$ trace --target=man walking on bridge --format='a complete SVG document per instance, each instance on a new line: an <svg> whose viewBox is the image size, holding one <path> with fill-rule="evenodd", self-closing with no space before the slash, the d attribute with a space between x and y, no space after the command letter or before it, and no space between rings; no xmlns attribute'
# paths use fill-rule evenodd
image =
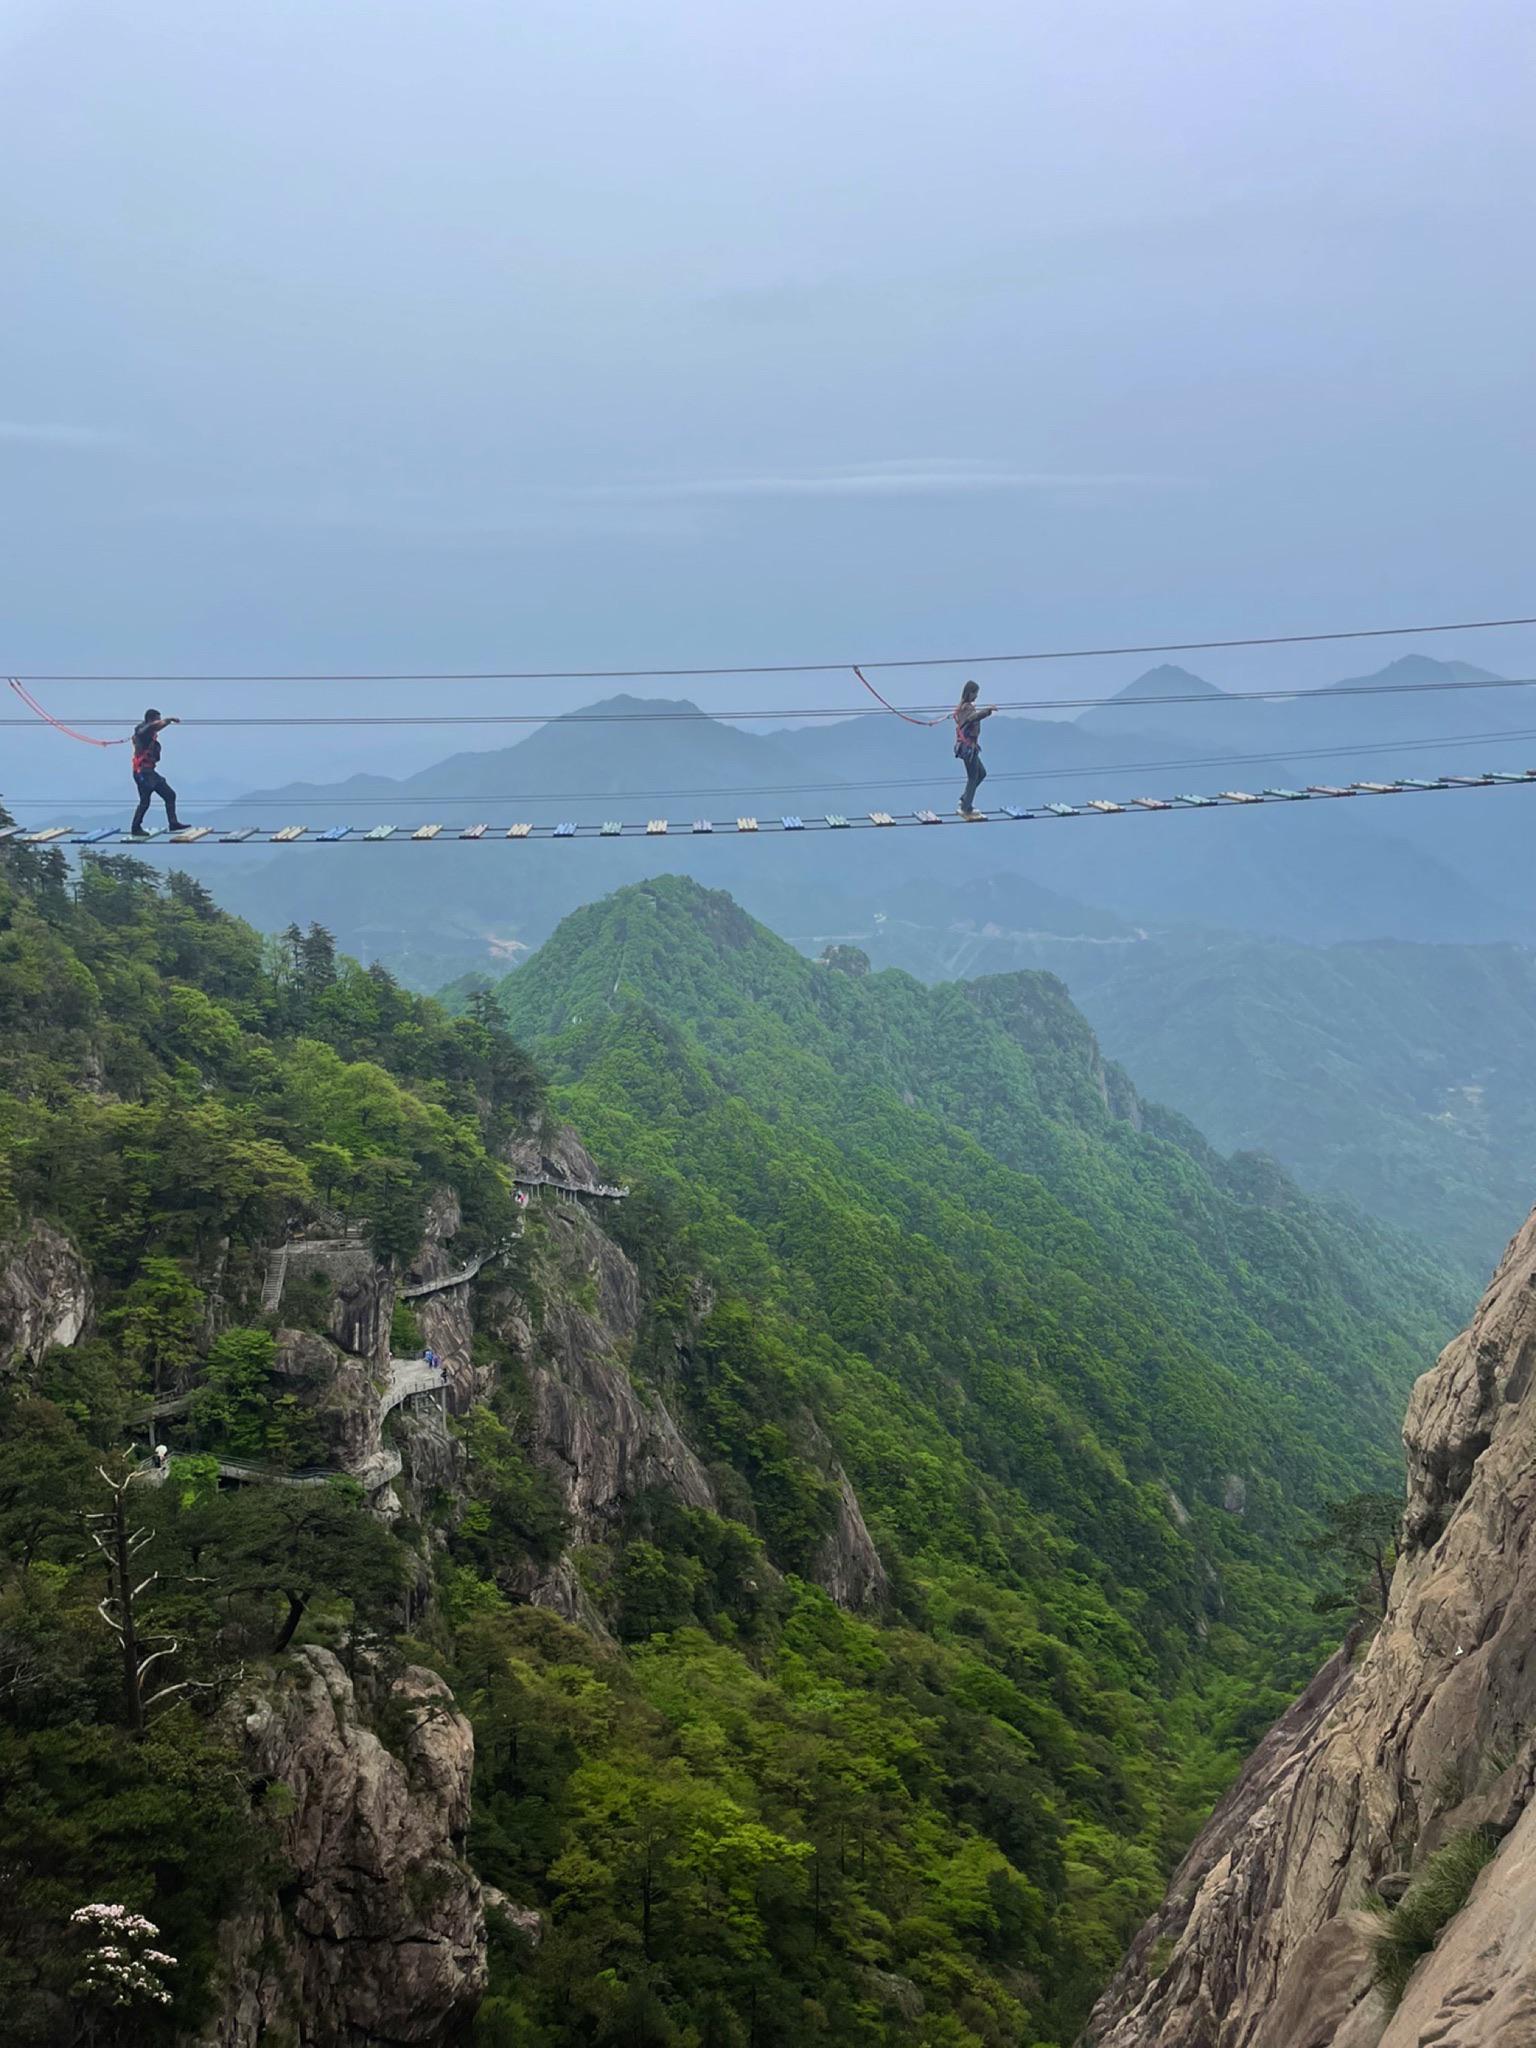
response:
<svg viewBox="0 0 1536 2048"><path fill-rule="evenodd" d="M177 717L163 717L157 709L149 708L134 730L132 737L132 773L140 797L129 832L132 837L145 837L144 823L152 797L159 795L165 806L169 830L175 832L184 829L177 815L177 793L159 773L159 762L161 758L160 733L169 726L181 722Z"/></svg>

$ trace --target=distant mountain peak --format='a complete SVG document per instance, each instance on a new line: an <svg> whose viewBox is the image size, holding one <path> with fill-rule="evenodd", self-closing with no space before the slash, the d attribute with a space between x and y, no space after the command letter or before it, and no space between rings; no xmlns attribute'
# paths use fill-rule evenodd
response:
<svg viewBox="0 0 1536 2048"><path fill-rule="evenodd" d="M1141 675L1117 693L1112 701L1119 702L1171 695L1196 695L1204 697L1221 697L1228 694L1217 686L1177 665L1160 664Z"/></svg>
<svg viewBox="0 0 1536 2048"><path fill-rule="evenodd" d="M1348 678L1326 686L1321 693L1364 685L1420 684L1441 681L1495 680L1494 672L1460 660L1441 660L1415 652L1400 656L1370 674Z"/></svg>
<svg viewBox="0 0 1536 2048"><path fill-rule="evenodd" d="M627 693L620 693L611 697L550 715L554 721L643 714L670 715L702 715L700 707L690 700L642 697Z"/></svg>

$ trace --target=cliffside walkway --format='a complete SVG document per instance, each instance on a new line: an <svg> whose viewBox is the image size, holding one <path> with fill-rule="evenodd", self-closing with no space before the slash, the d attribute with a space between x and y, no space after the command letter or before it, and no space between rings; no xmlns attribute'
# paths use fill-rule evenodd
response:
<svg viewBox="0 0 1536 2048"><path fill-rule="evenodd" d="M180 1414L189 1408L192 1398L190 1392L164 1397L133 1413L131 1420L137 1422L151 1421Z"/></svg>
<svg viewBox="0 0 1536 2048"><path fill-rule="evenodd" d="M321 1487L338 1478L356 1479L369 1494L378 1492L398 1478L403 1468L402 1454L392 1446L385 1446L355 1470L339 1467L310 1467L291 1472L282 1472L258 1463L221 1459L217 1461L218 1476L236 1483L256 1483L298 1487Z"/></svg>
<svg viewBox="0 0 1536 2048"><path fill-rule="evenodd" d="M521 1188L533 1190L549 1190L568 1198L585 1197L614 1201L625 1199L630 1193L628 1186L563 1180L552 1175L514 1175L515 1184Z"/></svg>
<svg viewBox="0 0 1536 2048"><path fill-rule="evenodd" d="M369 1494L381 1491L398 1477L403 1467L401 1454L391 1446L384 1446L359 1467L312 1467L289 1473L246 1461L219 1460L219 1476L237 1483L263 1483L304 1487L323 1485L340 1476L358 1480ZM446 1409L447 1381L441 1371L419 1359L391 1359L385 1385L378 1397L378 1421L408 1401L437 1394Z"/></svg>
<svg viewBox="0 0 1536 2048"><path fill-rule="evenodd" d="M494 1246L466 1265L445 1276L425 1280L397 1289L397 1300L415 1300L471 1282L489 1263L502 1256L509 1247L509 1241Z"/></svg>
<svg viewBox="0 0 1536 2048"><path fill-rule="evenodd" d="M285 1471L257 1462L220 1458L215 1461L219 1478L235 1483L272 1484L293 1487L317 1487L341 1477L356 1479L368 1494L378 1493L398 1478L404 1466L400 1452L392 1446L383 1446L359 1467L331 1466ZM390 1359L385 1385L378 1393L378 1422L407 1401L437 1395L446 1411L447 1380L443 1373L422 1359ZM179 1412L189 1404L191 1396L181 1396L156 1404L147 1416ZM158 1484L167 1476L168 1462L161 1460L136 1475Z"/></svg>
<svg viewBox="0 0 1536 2048"><path fill-rule="evenodd" d="M440 1370L420 1359L391 1359L385 1388L380 1396L379 1413L381 1419L408 1400L433 1393L446 1397L447 1379Z"/></svg>
<svg viewBox="0 0 1536 2048"><path fill-rule="evenodd" d="M297 1239L273 1247L268 1253L260 1307L264 1315L277 1315L280 1311L288 1264L296 1260L301 1263L306 1255L324 1255L340 1251L356 1251L363 1242L360 1237L336 1239ZM504 1254L511 1244L509 1239L490 1248L475 1259L446 1275L417 1282L397 1289L396 1299L415 1300L471 1282L485 1266Z"/></svg>

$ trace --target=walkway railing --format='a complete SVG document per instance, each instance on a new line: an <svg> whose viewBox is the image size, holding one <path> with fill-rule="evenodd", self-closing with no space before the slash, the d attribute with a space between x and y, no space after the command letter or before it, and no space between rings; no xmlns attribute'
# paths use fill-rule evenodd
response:
<svg viewBox="0 0 1536 2048"><path fill-rule="evenodd" d="M561 1194L574 1197L583 1196L607 1200L623 1200L631 1192L627 1185L570 1182L548 1175L514 1175L516 1186L532 1189L549 1189Z"/></svg>
<svg viewBox="0 0 1536 2048"><path fill-rule="evenodd" d="M323 1486L338 1478L350 1476L340 1467L312 1467L289 1472L254 1462L216 1459L219 1477L241 1483L263 1483L297 1487L314 1487Z"/></svg>
<svg viewBox="0 0 1536 2048"><path fill-rule="evenodd" d="M192 1396L189 1392L158 1399L153 1403L133 1412L129 1420L135 1423L151 1421L185 1412L191 1406Z"/></svg>
<svg viewBox="0 0 1536 2048"><path fill-rule="evenodd" d="M463 1267L447 1275L415 1283L397 1289L397 1299L413 1300L471 1282L485 1266L503 1255L510 1247L510 1240L492 1247Z"/></svg>
<svg viewBox="0 0 1536 2048"><path fill-rule="evenodd" d="M406 1401L421 1395L436 1393L446 1396L447 1388L446 1376L440 1369L421 1360L391 1360L388 1381L380 1399L380 1420Z"/></svg>

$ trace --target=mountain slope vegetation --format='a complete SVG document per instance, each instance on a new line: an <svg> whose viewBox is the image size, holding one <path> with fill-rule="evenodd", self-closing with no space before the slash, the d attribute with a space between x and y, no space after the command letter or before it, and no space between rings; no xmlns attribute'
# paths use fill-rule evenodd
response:
<svg viewBox="0 0 1536 2048"><path fill-rule="evenodd" d="M1397 1394L1453 1313L1442 1276L1404 1245L1306 1201L1264 1162L1219 1160L1187 1126L1142 1104L1049 979L928 992L905 978L813 967L723 899L676 880L628 891L571 921L505 992L519 1036L483 998L458 1019L341 958L320 929L263 942L186 877L11 848L0 867L0 1866L0 1983L18 2042L155 2043L220 2025L229 1929L303 1891L306 1869L280 1848L283 1788L256 1777L240 1746L249 1689L282 1685L295 1657L335 1649L398 1749L388 1681L404 1659L444 1674L477 1733L469 1835L400 1910L423 1913L466 1858L524 1919L493 1916L489 1988L472 2020L478 2048L795 2048L818 2039L863 2048L1063 2048L1182 1845L1328 1629L1311 1610L1309 1507L1385 1474ZM506 1243L472 1288L451 1431L405 1454L393 1515L346 1470L315 1491L218 1482L217 1457L256 1459L274 1476L336 1457L366 1403L393 1305L398 1349L423 1338L397 1287L431 1227L453 1231L444 1266ZM127 1488L148 1542L139 1622L174 1695L135 1712L82 1517L105 1512L149 1398L169 1400L170 1484ZM580 1532L563 1504L573 1466L542 1434L540 1398L573 1415L598 1382L641 1404L614 1461L661 1474L646 1437L675 1415L687 1481L639 1480ZM543 1061L605 1170L635 1190L610 1220L515 1208L509 1158L554 1143ZM176 1960L166 2005L82 2003L76 1911L105 1902L147 1915ZM269 1248L341 1235L365 1248L350 1295L301 1268L274 1313L263 1308ZM70 1277L60 1335L36 1335L39 1258ZM860 1592L836 1568L861 1531L860 1503L881 1553ZM566 1612L529 1602L559 1583Z"/></svg>
<svg viewBox="0 0 1536 2048"><path fill-rule="evenodd" d="M1048 1327L1030 1294L1056 1285L1052 1263L1073 1266L1073 1289L1095 1282L1052 1326L1056 1344L1081 1316L1105 1318L1095 1343L1134 1358L1141 1340L1111 1333L1115 1316L1156 1317L1232 1376L1236 1412L1253 1414L1254 1386L1379 1444L1424 1341L1454 1312L1454 1286L1420 1250L1304 1198L1262 1159L1220 1160L1185 1122L1141 1102L1123 1075L1103 1064L1088 1028L1053 977L1023 974L928 990L899 974L843 973L806 962L722 896L667 880L625 892L570 919L531 964L501 983L501 1002L517 1028L570 1084L591 1129L634 1170L663 1176L726 1235L750 1224L758 1255L807 1260L819 1308L847 1338L861 1335L849 1305L864 1298L836 1282L837 1199L892 1253L943 1260L943 1285L919 1308L940 1357L985 1324L974 1312L983 1274L1011 1261L1023 1321L997 1334L1005 1349ZM887 1265L877 1280L849 1264L871 1295L869 1334L913 1333L899 1273ZM1166 1431L1170 1412L1142 1375L1125 1372L1125 1410ZM1209 1496L1216 1462L1168 1474ZM800 1213L781 1199L774 1175L782 1157Z"/></svg>
<svg viewBox="0 0 1536 2048"><path fill-rule="evenodd" d="M73 878L60 857L9 848L0 863L0 1816L0 1978L8 2038L22 2048L160 2042L210 2021L216 2008L221 1921L296 1875L276 1859L259 1787L242 1772L228 1707L237 1685L277 1650L355 1629L387 1642L419 1561L410 1542L389 1534L348 1479L316 1492L217 1489L214 1454L256 1455L279 1471L313 1455L317 1417L278 1369L279 1335L259 1307L265 1249L324 1208L387 1265L418 1243L429 1196L446 1181L460 1194L467 1242L490 1242L510 1227L514 1203L492 1147L539 1104L539 1077L502 1030L444 1014L377 974L338 961L323 932L267 945L183 875L164 884L133 860L87 862ZM192 1455L176 1485L123 1487L124 1526L112 1514L151 1397L190 1405L191 1420L169 1424ZM112 1971L108 1949L90 1966L74 1916L94 1908L146 1917L169 1959L154 1973ZM106 1577L91 1531L133 1551L133 1569ZM132 1605L132 1635L112 1630Z"/></svg>
<svg viewBox="0 0 1536 2048"><path fill-rule="evenodd" d="M906 890L861 904L843 903L837 938L928 982L1041 967L1059 974L1107 1048L1153 1096L1184 1113L1219 1147L1267 1152L1312 1192L1344 1198L1459 1262L1474 1287L1503 1246L1536 1174L1536 956L1523 947L1355 941L1320 947L1209 929L1095 927L1060 905L1049 922L1001 876L988 876L957 901L950 892ZM819 955L828 937L784 925L801 951Z"/></svg>
<svg viewBox="0 0 1536 2048"><path fill-rule="evenodd" d="M1338 1195L1441 1248L1479 1281L1517 1224L1536 1172L1536 955L1521 947L1434 946L1385 941L1312 948L1225 934L1167 934L1135 947L1081 953L1066 971L1097 1032L1152 1090L1193 1118L1215 1143L1267 1151L1315 1191Z"/></svg>
<svg viewBox="0 0 1536 2048"><path fill-rule="evenodd" d="M640 1181L688 1265L732 1277L752 1320L690 1336L670 1325L662 1283L649 1365L746 1471L754 1515L790 1562L815 1536L814 1502L786 1506L786 1461L807 1453L797 1411L830 1436L915 1613L944 1639L959 1631L994 1656L1017 1621L1089 1661L1157 1755L1175 1727L1193 1778L1168 1765L1130 1829L1155 1856L1182 1834L1181 1806L1248 1730L1244 1700L1281 1697L1313 1632L1296 1544L1308 1504L1388 1476L1403 1389L1455 1316L1455 1288L1422 1254L1349 1216L1306 1201L1264 1160L1220 1161L1183 1122L1141 1104L1049 976L940 990L806 963L724 898L675 879L627 891L574 917L500 992L509 1017L557 1079L560 1101L608 1158ZM1077 1859L1080 1897L1102 1900L1119 1885L1103 1845ZM778 1403L771 1458L752 1418Z"/></svg>

